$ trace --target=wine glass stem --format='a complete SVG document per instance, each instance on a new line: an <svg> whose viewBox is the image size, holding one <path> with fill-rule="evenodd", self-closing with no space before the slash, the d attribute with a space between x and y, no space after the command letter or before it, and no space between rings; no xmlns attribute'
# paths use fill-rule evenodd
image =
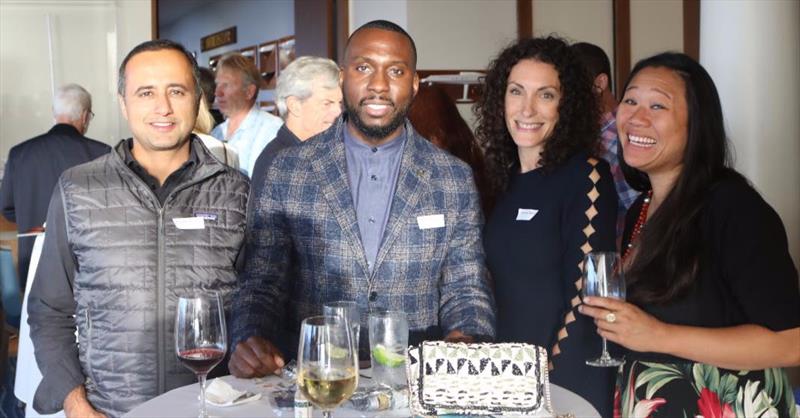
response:
<svg viewBox="0 0 800 418"><path fill-rule="evenodd" d="M323 418L331 418L332 411L330 410L323 410Z"/></svg>
<svg viewBox="0 0 800 418"><path fill-rule="evenodd" d="M609 358L610 356L607 350L607 340L606 338L602 338L602 355L601 353L602 358Z"/></svg>
<svg viewBox="0 0 800 418"><path fill-rule="evenodd" d="M205 387L206 379L206 374L205 373L201 374L198 374L198 378L201 390L200 406L199 415L200 418L207 418L206 401Z"/></svg>

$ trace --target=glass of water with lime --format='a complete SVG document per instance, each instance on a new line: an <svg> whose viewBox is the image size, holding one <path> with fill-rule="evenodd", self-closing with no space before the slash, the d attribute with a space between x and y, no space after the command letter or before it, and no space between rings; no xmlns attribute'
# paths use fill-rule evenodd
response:
<svg viewBox="0 0 800 418"><path fill-rule="evenodd" d="M407 388L405 362L409 331L406 315L403 311L377 310L370 312L368 320L370 351L371 355L372 375L376 383L396 390Z"/></svg>

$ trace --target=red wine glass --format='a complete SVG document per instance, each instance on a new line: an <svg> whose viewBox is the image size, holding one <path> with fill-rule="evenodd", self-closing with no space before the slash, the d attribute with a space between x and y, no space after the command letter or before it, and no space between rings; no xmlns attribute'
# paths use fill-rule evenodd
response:
<svg viewBox="0 0 800 418"><path fill-rule="evenodd" d="M205 292L179 297L177 305L177 311L175 323L175 345L178 358L181 363L197 375L201 390L199 417L207 418L205 390L206 376L224 357L227 347L227 340L223 306L220 296L217 292Z"/></svg>

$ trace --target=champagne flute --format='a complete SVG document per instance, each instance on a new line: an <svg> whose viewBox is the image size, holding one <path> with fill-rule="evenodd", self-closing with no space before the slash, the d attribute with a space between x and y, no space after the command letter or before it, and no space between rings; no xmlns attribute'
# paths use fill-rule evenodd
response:
<svg viewBox="0 0 800 418"><path fill-rule="evenodd" d="M332 410L351 397L357 386L358 380L358 359L349 324L345 319L335 316L315 316L304 319L301 326L298 353L298 387L307 400L322 410L324 418L330 418Z"/></svg>
<svg viewBox="0 0 800 418"><path fill-rule="evenodd" d="M625 286L621 260L618 254L613 252L592 252L583 257L582 294L584 298L593 296L613 298L625 300ZM587 365L598 367L615 367L624 363L624 359L612 358L607 350L607 339L602 337L602 352L600 357L586 361Z"/></svg>
<svg viewBox="0 0 800 418"><path fill-rule="evenodd" d="M175 345L178 358L181 363L197 375L201 390L199 417L207 418L205 388L206 376L223 358L226 352L227 340L223 306L220 296L217 292L207 292L183 296L178 299L175 326Z"/></svg>

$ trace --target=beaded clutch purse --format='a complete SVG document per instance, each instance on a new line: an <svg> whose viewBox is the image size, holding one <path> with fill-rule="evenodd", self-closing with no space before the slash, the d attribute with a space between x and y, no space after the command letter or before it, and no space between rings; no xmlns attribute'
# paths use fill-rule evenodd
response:
<svg viewBox="0 0 800 418"><path fill-rule="evenodd" d="M409 387L409 405L413 416L445 415L449 414L478 415L552 416L549 386L546 349L534 345L513 343L493 344L471 344L431 341L424 342L418 347L408 347L406 364Z"/></svg>

